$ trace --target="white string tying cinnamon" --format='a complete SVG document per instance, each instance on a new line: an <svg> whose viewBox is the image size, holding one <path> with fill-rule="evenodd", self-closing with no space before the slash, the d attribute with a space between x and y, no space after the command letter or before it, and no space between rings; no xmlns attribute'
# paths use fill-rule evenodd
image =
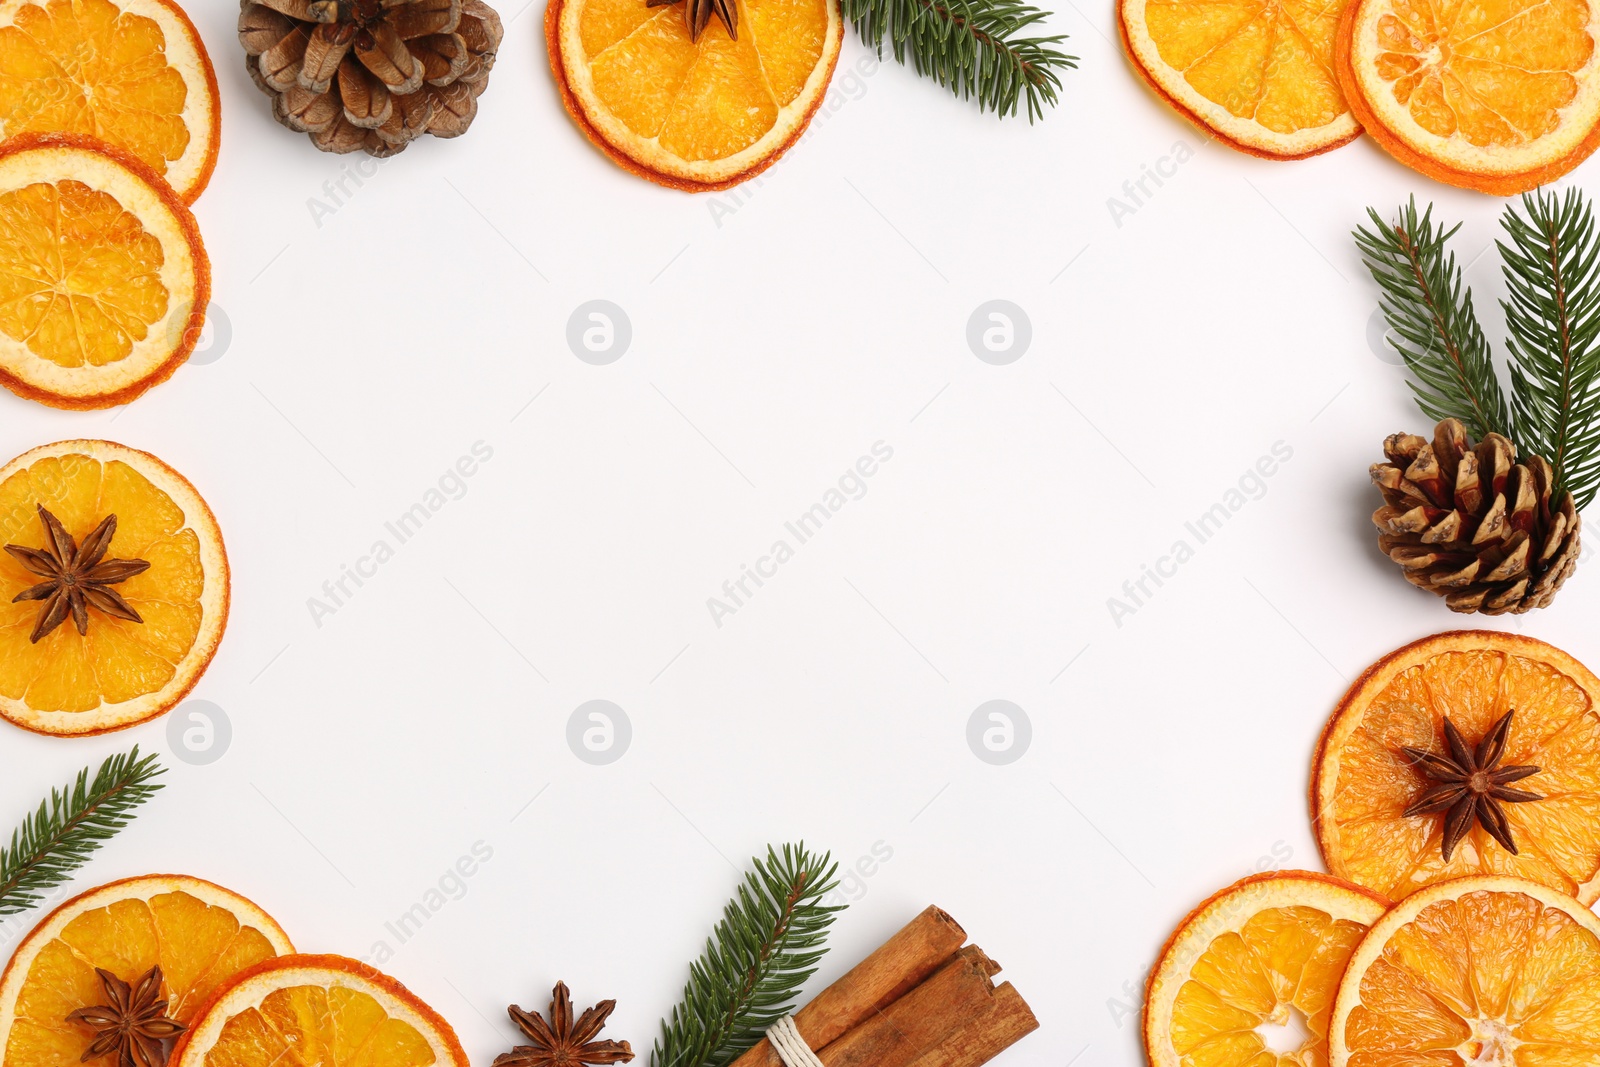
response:
<svg viewBox="0 0 1600 1067"><path fill-rule="evenodd" d="M786 1067L824 1067L824 1064L799 1033L791 1014L782 1018L768 1030L766 1036L781 1060Z"/></svg>

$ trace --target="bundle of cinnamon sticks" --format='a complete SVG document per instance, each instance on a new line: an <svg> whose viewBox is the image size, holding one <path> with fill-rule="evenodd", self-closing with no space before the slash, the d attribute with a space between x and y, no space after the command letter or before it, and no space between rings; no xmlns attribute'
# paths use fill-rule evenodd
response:
<svg viewBox="0 0 1600 1067"><path fill-rule="evenodd" d="M965 931L940 908L930 907L795 1015L796 1029L827 1067L980 1067L1040 1025L1011 983L996 986L992 977L1001 969L976 946L965 946ZM734 1062L733 1067L783 1067L780 1057L765 1039Z"/></svg>

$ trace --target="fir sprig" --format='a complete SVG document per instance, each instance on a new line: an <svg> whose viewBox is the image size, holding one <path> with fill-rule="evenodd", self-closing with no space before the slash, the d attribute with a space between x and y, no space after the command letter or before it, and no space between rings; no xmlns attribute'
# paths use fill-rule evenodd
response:
<svg viewBox="0 0 1600 1067"><path fill-rule="evenodd" d="M1473 307L1471 290L1463 285L1461 269L1445 247L1460 225L1448 229L1432 220L1432 204L1419 218L1414 197L1391 226L1369 207L1373 231L1358 227L1354 237L1369 271L1382 290L1381 305L1397 341L1392 342L1416 379L1410 383L1420 408L1431 419L1459 418L1475 439L1494 431L1509 436L1511 425L1504 396L1494 370L1492 354Z"/></svg>
<svg viewBox="0 0 1600 1067"><path fill-rule="evenodd" d="M1066 36L1022 36L1023 32L1049 14L1021 0L843 0L843 11L867 45L882 55L887 41L897 62L910 62L918 73L930 77L964 99L976 99L981 110L991 110L1003 117L1016 114L1025 96L1029 122L1043 116L1043 106L1057 104L1061 71L1076 68L1076 58L1055 47Z"/></svg>
<svg viewBox="0 0 1600 1067"><path fill-rule="evenodd" d="M1526 219L1508 208L1502 222L1509 239L1499 244L1510 300L1501 302L1506 315L1511 362L1513 435L1519 446L1548 460L1555 471L1557 492L1572 490L1576 508L1585 508L1600 487L1600 289L1600 245L1590 204L1573 188L1562 199L1545 192L1522 198Z"/></svg>
<svg viewBox="0 0 1600 1067"><path fill-rule="evenodd" d="M1411 384L1423 413L1436 420L1459 418L1474 438L1497 432L1512 440L1522 453L1544 457L1554 470L1556 500L1570 492L1576 508L1583 509L1600 492L1600 243L1591 203L1575 188L1561 197L1546 191L1522 196L1521 211L1509 206L1501 220L1507 239L1497 242L1510 299L1501 302L1506 318L1511 386L1508 403L1461 271L1446 245L1459 228L1434 223L1431 206L1419 217L1413 198L1390 226L1369 208L1373 229L1359 228L1354 235L1365 263L1382 290L1381 304L1396 339L1393 343L1416 378Z"/></svg>
<svg viewBox="0 0 1600 1067"><path fill-rule="evenodd" d="M74 782L52 794L13 831L9 847L0 847L0 917L19 913L39 904L43 893L65 882L99 847L131 821L135 810L163 786L151 780L165 772L154 755L140 757L137 745L131 751L106 758L90 782L88 767L79 772Z"/></svg>
<svg viewBox="0 0 1600 1067"><path fill-rule="evenodd" d="M662 1024L662 1034L652 1053L652 1067L724 1067L759 1041L767 1029L793 1010L796 997L826 952L824 940L841 906L826 906L822 900L837 886L836 869L829 855L811 853L802 843L769 850L765 861L756 858L699 959L692 965L681 1003Z"/></svg>

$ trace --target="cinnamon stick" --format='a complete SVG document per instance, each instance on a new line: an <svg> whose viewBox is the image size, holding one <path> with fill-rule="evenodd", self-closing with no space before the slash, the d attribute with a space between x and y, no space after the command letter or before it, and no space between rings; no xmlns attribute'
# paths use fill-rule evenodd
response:
<svg viewBox="0 0 1600 1067"><path fill-rule="evenodd" d="M951 959L966 940L965 931L943 910L931 906L795 1015L796 1028L812 1049L824 1049L865 1021L892 1005ZM732 1067L783 1067L781 1060L765 1038L735 1061Z"/></svg>
<svg viewBox="0 0 1600 1067"><path fill-rule="evenodd" d="M1022 997L1009 982L996 989L989 1007L975 1023L950 1034L939 1044L912 1062L911 1067L981 1067L1040 1026L1038 1021Z"/></svg>
<svg viewBox="0 0 1600 1067"><path fill-rule="evenodd" d="M907 1067L920 1057L975 1024L991 1008L994 992L992 977L1000 968L976 946L968 946L918 986L817 1053L825 1067Z"/></svg>

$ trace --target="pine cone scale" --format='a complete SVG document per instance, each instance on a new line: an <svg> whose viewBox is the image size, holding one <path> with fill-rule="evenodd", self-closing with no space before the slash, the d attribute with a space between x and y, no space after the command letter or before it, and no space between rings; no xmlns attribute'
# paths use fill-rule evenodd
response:
<svg viewBox="0 0 1600 1067"><path fill-rule="evenodd" d="M355 32L344 32L349 28L324 24L318 26L312 33L303 54L296 84L301 88L320 94L328 92L340 65L349 51L354 41Z"/></svg>
<svg viewBox="0 0 1600 1067"><path fill-rule="evenodd" d="M1526 571L1529 545L1527 540L1523 539L1482 579L1487 582L1501 582L1516 579Z"/></svg>
<svg viewBox="0 0 1600 1067"><path fill-rule="evenodd" d="M406 40L437 34L450 34L456 31L461 15L461 0L413 0L394 20L393 25L401 37Z"/></svg>
<svg viewBox="0 0 1600 1067"><path fill-rule="evenodd" d="M359 64L347 57L340 70L339 81L345 119L353 125L366 129L375 129L388 121L394 106L393 98L384 83L364 72Z"/></svg>
<svg viewBox="0 0 1600 1067"><path fill-rule="evenodd" d="M428 127L429 133L442 138L452 138L465 133L476 114L477 100L469 85L459 81L443 88L429 87L437 109Z"/></svg>
<svg viewBox="0 0 1600 1067"><path fill-rule="evenodd" d="M403 94L415 91L420 79L418 66L407 45L391 26L384 25L366 33L358 33L354 43L354 55L370 74L395 91Z"/></svg>
<svg viewBox="0 0 1600 1067"><path fill-rule="evenodd" d="M242 7L239 23L240 39L248 57L259 57L295 28L295 24L281 13L261 5Z"/></svg>
<svg viewBox="0 0 1600 1067"><path fill-rule="evenodd" d="M477 97L484 91L503 32L497 13L481 0L242 0L238 27L253 82L271 99L274 118L288 128L306 134L320 150L339 153L363 150L380 157L391 156L425 133L452 138L466 132L477 114Z"/></svg>
<svg viewBox="0 0 1600 1067"><path fill-rule="evenodd" d="M308 41L307 36L303 29L295 27L260 56L260 68L263 78L275 91L282 92L295 85L302 66L303 58Z"/></svg>
<svg viewBox="0 0 1600 1067"><path fill-rule="evenodd" d="M304 22L319 22L328 20L317 17L312 10L316 5L316 0L257 0L260 4L292 19Z"/></svg>
<svg viewBox="0 0 1600 1067"><path fill-rule="evenodd" d="M457 33L425 36L416 40L412 46L420 57L424 67L424 78L430 85L439 86L446 85L460 78L467 68L468 53L465 42Z"/></svg>
<svg viewBox="0 0 1600 1067"><path fill-rule="evenodd" d="M1505 437L1491 433L1475 445L1457 419L1439 423L1431 442L1417 435L1394 434L1383 442L1387 462L1373 465L1369 474L1386 502L1373 515L1381 549L1400 567L1409 582L1443 597L1452 611L1517 614L1547 605L1575 566L1579 549L1579 521L1570 493L1553 503L1554 477L1551 466L1537 455L1518 462L1515 447Z"/></svg>
<svg viewBox="0 0 1600 1067"><path fill-rule="evenodd" d="M324 129L341 114L341 107L330 93L315 93L296 86L276 98L274 102L276 113L280 122L299 132L316 132Z"/></svg>
<svg viewBox="0 0 1600 1067"><path fill-rule="evenodd" d="M1429 516L1431 523L1423 534L1423 542L1431 544L1446 544L1458 540L1461 535L1462 518L1460 512L1454 510L1440 515L1436 512Z"/></svg>
<svg viewBox="0 0 1600 1067"><path fill-rule="evenodd" d="M1556 515L1553 521L1551 530L1541 553L1541 562L1548 562L1561 550L1565 537L1565 533L1571 524L1567 512L1563 511Z"/></svg>

